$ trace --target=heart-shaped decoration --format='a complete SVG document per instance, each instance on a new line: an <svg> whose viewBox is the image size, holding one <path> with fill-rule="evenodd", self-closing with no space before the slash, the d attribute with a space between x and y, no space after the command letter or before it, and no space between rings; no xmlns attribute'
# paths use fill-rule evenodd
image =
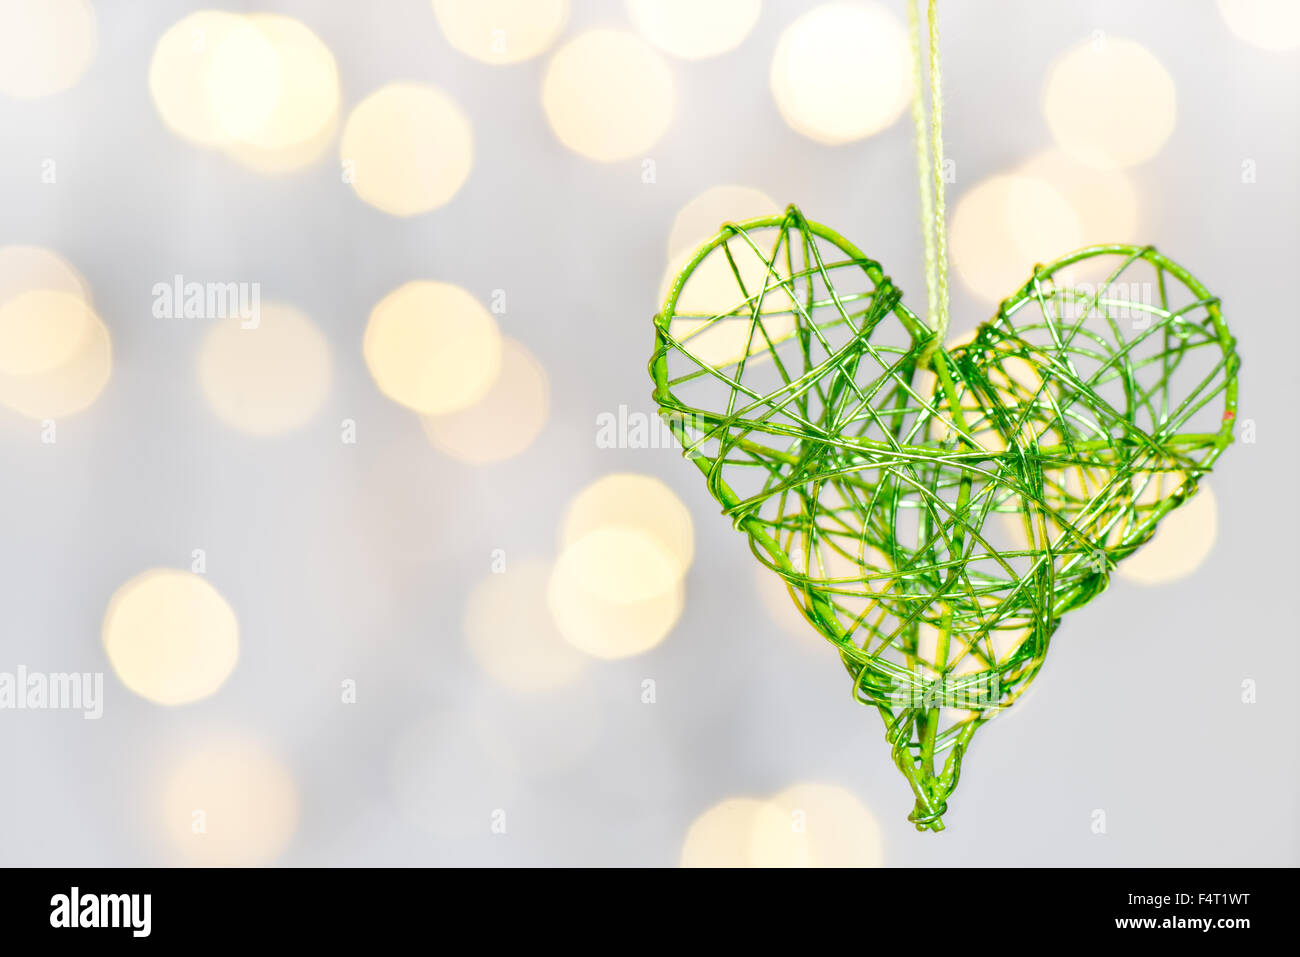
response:
<svg viewBox="0 0 1300 957"><path fill-rule="evenodd" d="M683 267L656 319L656 346L650 365L655 400L726 515L749 536L754 555L783 580L807 620L836 647L854 682L854 695L882 715L893 757L914 791L916 828L938 830L974 731L1010 706L1037 674L1062 615L1102 592L1113 567L1150 538L1161 518L1195 493L1198 481L1232 439L1239 359L1216 300L1192 275L1148 246L1098 245L1040 267L963 346L940 347L879 266L832 229L807 220L792 206L783 215L727 225Z"/></svg>

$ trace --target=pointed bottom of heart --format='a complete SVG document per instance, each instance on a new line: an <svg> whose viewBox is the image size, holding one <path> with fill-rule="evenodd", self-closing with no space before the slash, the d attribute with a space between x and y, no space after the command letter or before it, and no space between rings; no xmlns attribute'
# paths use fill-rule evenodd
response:
<svg viewBox="0 0 1300 957"><path fill-rule="evenodd" d="M885 723L894 761L909 783L915 797L915 805L908 818L919 831L944 831L942 818L948 809L947 800L958 784L963 756L980 722L974 720L955 726L940 734L941 709L937 708L903 708L895 710L877 706Z"/></svg>

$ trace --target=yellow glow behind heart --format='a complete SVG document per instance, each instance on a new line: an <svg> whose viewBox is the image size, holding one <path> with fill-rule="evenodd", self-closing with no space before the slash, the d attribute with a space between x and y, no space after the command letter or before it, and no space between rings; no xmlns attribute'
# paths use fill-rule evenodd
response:
<svg viewBox="0 0 1300 957"><path fill-rule="evenodd" d="M1161 519L1153 538L1118 566L1118 574L1140 585L1157 585L1169 583L1191 575L1201 566L1212 550L1217 535L1218 519L1217 501L1208 483L1201 480L1197 494Z"/></svg>
<svg viewBox="0 0 1300 957"><path fill-rule="evenodd" d="M1048 256L1074 251L1081 243L1082 231L1078 215L1065 198L1044 181L1024 175L998 175L980 182L959 198L953 213L950 234L950 253L954 268L964 284L984 301L993 305L1016 291L1029 277L1034 265Z"/></svg>

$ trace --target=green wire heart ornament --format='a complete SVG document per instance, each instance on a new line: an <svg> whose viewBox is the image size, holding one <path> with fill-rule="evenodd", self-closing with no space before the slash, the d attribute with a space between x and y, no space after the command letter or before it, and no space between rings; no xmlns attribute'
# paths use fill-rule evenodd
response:
<svg viewBox="0 0 1300 957"><path fill-rule="evenodd" d="M1149 246L1095 245L1038 267L965 345L944 346L947 302L941 178L933 175L934 203L924 186L941 165L934 3L930 23L933 166L922 174L922 214L937 224L926 250L931 326L912 312L882 268L836 231L804 218L793 205L782 215L726 225L694 254L675 279L655 323L655 346L649 369L659 410L758 560L782 579L806 620L838 650L858 700L881 714L894 762L910 784L916 803L909 817L918 829L938 831L975 731L1010 707L1038 673L1062 616L1102 593L1115 566L1150 539L1161 519L1188 499L1233 437L1239 360L1217 299L1187 271ZM920 156L925 135L914 102Z"/></svg>
<svg viewBox="0 0 1300 957"><path fill-rule="evenodd" d="M793 206L783 215L726 226L680 272L655 323L654 400L727 516L748 535L754 555L784 581L806 619L838 649L858 700L880 711L895 761L916 794L911 820L921 829L938 829L974 731L1010 706L1038 672L1061 616L1104 590L1111 569L1151 537L1160 519L1188 498L1232 437L1239 360L1217 301L1195 278L1148 246L1091 247L1039 268L962 347L932 350L929 369L921 361L935 335L907 307L880 267L832 229L805 220ZM735 296L722 308L691 309L692 300L716 300L722 275L735 281ZM1060 282L1081 267L1102 267L1100 282Z"/></svg>

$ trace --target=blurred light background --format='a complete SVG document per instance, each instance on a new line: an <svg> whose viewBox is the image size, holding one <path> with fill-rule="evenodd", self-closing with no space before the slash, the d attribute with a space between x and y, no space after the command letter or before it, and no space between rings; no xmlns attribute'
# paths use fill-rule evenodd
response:
<svg viewBox="0 0 1300 957"><path fill-rule="evenodd" d="M772 213L790 202L845 233L924 303L903 3L788 0L397 0L368 6L288 0L207 10L195 4L0 0L0 501L0 671L104 672L103 718L68 711L0 710L9 785L0 796L0 864L1294 864L1300 861L1296 721L1287 676L1296 670L1296 442L1288 411L1297 379L1291 274L1300 251L1300 7L1286 0L941 2L955 338L967 334L1040 263L1088 242L1153 242L1220 294L1243 356L1240 436L1198 498L1174 515L1098 601L1066 619L1031 694L977 737L941 835L917 834L877 716L853 703L845 671L663 437L649 402L650 319L677 267L723 221Z"/></svg>

